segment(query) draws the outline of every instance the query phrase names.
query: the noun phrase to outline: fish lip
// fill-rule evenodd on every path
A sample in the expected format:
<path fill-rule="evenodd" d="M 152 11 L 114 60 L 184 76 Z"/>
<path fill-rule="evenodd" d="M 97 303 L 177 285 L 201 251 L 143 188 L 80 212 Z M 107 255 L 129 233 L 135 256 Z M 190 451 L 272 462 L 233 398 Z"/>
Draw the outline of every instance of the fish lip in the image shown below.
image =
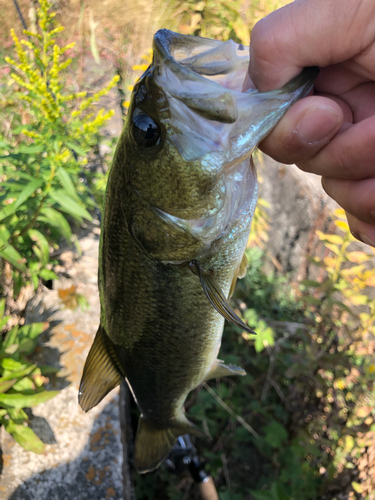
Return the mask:
<path fill-rule="evenodd" d="M 234 57 L 235 49 L 239 45 L 231 40 L 225 42 L 187 35 L 183 35 L 167 30 L 159 30 L 154 36 L 153 48 L 154 52 L 153 65 L 156 70 L 154 79 L 168 96 L 169 100 L 174 98 L 185 104 L 190 109 L 206 118 L 222 123 L 234 123 L 238 116 L 235 94 L 223 85 L 214 81 L 210 77 L 224 73 L 223 64 L 228 66 L 225 72 L 230 73 L 238 58 Z M 213 66 L 207 60 L 214 49 L 215 55 Z M 248 63 L 249 57 L 242 57 Z"/>
<path fill-rule="evenodd" d="M 175 33 L 168 30 L 159 30 L 154 36 L 153 82 L 163 91 L 168 103 L 168 114 L 163 116 L 161 121 L 168 131 L 168 138 L 186 161 L 202 160 L 217 165 L 234 165 L 248 157 L 263 138 L 269 133 L 289 107 L 298 99 L 308 94 L 318 73 L 318 68 L 305 68 L 302 73 L 281 89 L 262 93 L 255 89 L 242 93 L 242 84 L 250 59 L 245 47 L 230 40 L 225 42 Z"/>

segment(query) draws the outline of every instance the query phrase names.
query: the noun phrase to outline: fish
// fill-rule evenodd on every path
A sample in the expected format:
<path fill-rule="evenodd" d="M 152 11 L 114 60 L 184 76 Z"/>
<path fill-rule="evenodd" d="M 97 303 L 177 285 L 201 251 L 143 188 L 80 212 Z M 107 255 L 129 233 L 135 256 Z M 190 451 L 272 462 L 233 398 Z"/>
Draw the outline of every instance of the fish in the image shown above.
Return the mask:
<path fill-rule="evenodd" d="M 229 301 L 238 278 L 244 277 L 248 263 L 244 254 L 258 195 L 256 172 L 251 156 L 257 145 L 269 133 L 292 104 L 310 92 L 318 72 L 317 68 L 308 68 L 280 90 L 263 92 L 253 89 L 242 93 L 241 88 L 249 63 L 248 48 L 231 40 L 225 42 L 159 30 L 153 38 L 153 61 L 134 86 L 127 115 L 109 173 L 100 241 L 98 282 L 101 308 L 99 328 L 85 363 L 79 391 L 79 404 L 86 412 L 98 404 L 104 396 L 125 379 L 140 409 L 140 416 L 135 440 L 134 465 L 139 474 L 158 468 L 172 448 L 178 436 L 188 433 L 194 436 L 207 437 L 185 414 L 184 403 L 189 393 L 203 382 L 213 378 L 246 374 L 242 368 L 222 362 L 218 357 L 225 319 L 248 332 L 254 333 L 235 312 Z"/>

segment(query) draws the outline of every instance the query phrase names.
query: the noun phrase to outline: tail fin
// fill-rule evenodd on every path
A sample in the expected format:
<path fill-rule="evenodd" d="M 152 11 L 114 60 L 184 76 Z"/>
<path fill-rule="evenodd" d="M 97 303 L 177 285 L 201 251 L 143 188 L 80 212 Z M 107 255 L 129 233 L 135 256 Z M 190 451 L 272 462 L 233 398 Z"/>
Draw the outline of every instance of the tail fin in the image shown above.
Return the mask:
<path fill-rule="evenodd" d="M 178 420 L 173 420 L 173 426 L 163 428 L 157 425 L 153 422 L 141 416 L 139 421 L 135 445 L 135 467 L 138 473 L 146 473 L 158 468 L 167 456 L 174 445 L 178 436 L 188 433 L 200 437 L 208 438 L 208 436 L 187 419 L 183 413 Z"/>

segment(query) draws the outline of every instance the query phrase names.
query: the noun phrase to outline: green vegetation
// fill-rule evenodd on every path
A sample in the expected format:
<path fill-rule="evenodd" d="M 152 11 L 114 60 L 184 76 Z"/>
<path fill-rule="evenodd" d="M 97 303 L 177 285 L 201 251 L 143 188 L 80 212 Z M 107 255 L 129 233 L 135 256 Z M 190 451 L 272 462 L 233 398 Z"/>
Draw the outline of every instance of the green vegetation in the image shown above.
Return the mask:
<path fill-rule="evenodd" d="M 373 357 L 375 325 L 374 302 L 368 296 L 368 287 L 375 287 L 375 270 L 371 264 L 374 254 L 352 249 L 354 240 L 344 219 L 343 210 L 334 214 L 334 223 L 340 234 L 316 233 L 321 242 L 322 259 L 311 259 L 311 272 L 317 278 L 290 284 L 286 278 L 262 271 L 266 256 L 259 247 L 249 247 L 247 256 L 251 264 L 246 277 L 238 282 L 234 299 L 248 324 L 258 332 L 257 338 L 229 325 L 225 328 L 221 356 L 226 362 L 240 365 L 248 372 L 245 377 L 213 381 L 193 393 L 187 404 L 187 412 L 202 427 L 208 429 L 212 437 L 210 443 L 196 442 L 218 487 L 221 500 L 298 500 L 333 499 L 340 493 L 347 492 L 349 498 L 371 498 L 371 481 L 363 470 L 368 464 L 375 427 L 375 366 Z M 198 498 L 187 478 L 177 480 L 162 469 L 149 478 L 136 478 L 138 499 L 157 498 L 166 490 L 170 499 Z"/>
<path fill-rule="evenodd" d="M 227 325 L 223 338 L 222 357 L 227 361 L 241 366 L 248 372 L 245 377 L 213 381 L 192 393 L 186 410 L 202 428 L 210 429 L 211 442 L 195 442 L 218 486 L 221 500 L 334 500 L 344 492 L 350 500 L 356 498 L 373 499 L 374 489 L 369 468 L 374 467 L 375 363 L 375 303 L 368 292 L 375 287 L 374 254 L 356 250 L 342 211 L 333 215 L 335 232 L 316 232 L 320 247 L 316 257 L 309 261 L 309 279 L 296 283 L 276 272 L 264 272 L 265 262 L 273 258 L 267 252 L 268 231 L 267 206 L 261 199 L 256 212 L 247 255 L 251 264 L 246 277 L 239 281 L 234 299 L 238 312 L 257 333 L 256 338 Z M 207 0 L 124 2 L 110 0 L 104 12 L 102 2 L 92 1 L 90 23 L 83 1 L 77 11 L 77 21 L 69 27 L 68 40 L 78 39 L 77 48 L 63 42 L 63 35 L 46 0 L 41 0 L 35 27 L 22 38 L 12 33 L 16 54 L 7 58 L 7 64 L 1 67 L 0 111 L 4 118 L 0 130 L 0 295 L 7 299 L 0 302 L 0 324 L 4 332 L 0 347 L 0 421 L 21 445 L 36 452 L 43 451 L 43 445 L 28 426 L 24 408 L 46 400 L 56 394 L 43 388 L 49 368 L 36 366 L 29 359 L 44 328 L 42 324 L 7 327 L 12 302 L 29 282 L 36 289 L 41 280 L 57 279 L 53 269 L 55 261 L 51 254 L 63 240 L 74 243 L 76 231 L 102 201 L 106 174 L 87 169 L 86 157 L 98 148 L 101 127 L 113 113 L 98 111 L 93 105 L 116 83 L 117 77 L 100 91 L 80 92 L 82 82 L 72 91 L 68 84 L 72 61 L 79 70 L 85 55 L 92 53 L 98 61 L 111 60 L 123 78 L 119 84 L 123 100 L 135 75 L 129 72 L 145 53 L 144 62 L 148 62 L 151 32 L 162 26 L 197 35 L 248 42 L 250 30 L 258 19 L 285 2 L 266 0 L 228 2 Z M 198 498 L 189 477 L 176 478 L 162 468 L 152 474 L 135 478 L 137 500 L 155 498 L 177 500 Z M 62 292 L 61 298 L 66 306 L 76 307 L 80 299 L 72 288 Z M 79 182 L 82 171 L 89 183 Z"/>
<path fill-rule="evenodd" d="M 50 325 L 43 323 L 34 323 L 27 325 L 14 327 L 5 335 L 4 339 L 0 339 L 0 422 L 21 446 L 27 450 L 37 453 L 43 453 L 45 445 L 27 424 L 29 418 L 24 409 L 38 405 L 54 397 L 59 391 L 46 391 L 44 385 L 48 380 L 45 375 L 55 372 L 54 368 L 46 366 L 40 367 L 26 359 L 33 353 L 37 345 L 39 335 Z M 5 301 L 3 298 L 0 302 L 0 330 L 7 324 L 9 317 L 4 316 Z"/>
<path fill-rule="evenodd" d="M 26 358 L 34 352 L 40 334 L 45 328 L 43 322 L 9 328 L 10 316 L 4 316 L 5 311 L 17 310 L 16 299 L 26 287 L 31 285 L 36 291 L 40 281 L 58 279 L 52 268 L 56 262 L 51 256 L 51 252 L 57 249 L 62 239 L 68 242 L 75 242 L 74 229 L 84 221 L 92 220 L 90 212 L 97 206 L 90 188 L 101 196 L 104 189 L 103 174 L 95 177 L 85 168 L 88 154 L 98 146 L 100 129 L 114 113 L 95 109 L 93 105 L 117 83 L 117 76 L 104 88 L 89 96 L 87 92 L 70 92 L 66 90 L 67 71 L 72 59 L 64 57 L 75 44 L 60 45 L 56 39 L 63 29 L 55 23 L 50 4 L 45 0 L 40 0 L 40 7 L 37 11 L 35 31 L 25 31 L 23 40 L 12 31 L 16 56 L 5 57 L 10 76 L 2 88 L 1 112 L 3 118 L 0 135 L 0 296 L 6 297 L 0 301 L 0 356 L 0 422 L 21 446 L 36 453 L 44 452 L 44 444 L 27 425 L 28 417 L 23 408 L 32 407 L 55 396 L 57 391 L 47 392 L 43 387 L 51 368 L 37 366 Z M 76 294 L 74 305 L 86 305 L 86 299 Z M 83 171 L 88 182 L 84 183 L 79 180 Z"/>
<path fill-rule="evenodd" d="M 94 110 L 93 105 L 117 83 L 117 76 L 103 89 L 91 96 L 84 92 L 67 92 L 65 88 L 66 72 L 72 60 L 63 57 L 75 44 L 60 46 L 55 38 L 64 29 L 54 23 L 54 14 L 50 12 L 51 6 L 46 0 L 41 0 L 37 15 L 37 32 L 24 31 L 27 38 L 20 40 L 12 30 L 17 58 L 5 57 L 6 62 L 11 66 L 10 89 L 1 111 L 9 117 L 11 130 L 0 130 L 0 269 L 3 276 L 12 272 L 13 294 L 16 298 L 22 287 L 31 281 L 36 289 L 40 279 L 49 280 L 58 278 L 52 270 L 50 251 L 57 248 L 61 238 L 71 242 L 73 220 L 80 224 L 85 220 L 91 220 L 90 210 L 96 206 L 87 184 L 80 182 L 80 173 L 84 171 L 89 152 L 97 147 L 99 130 L 112 115 L 113 111 Z M 91 181 L 90 172 L 85 172 Z"/>

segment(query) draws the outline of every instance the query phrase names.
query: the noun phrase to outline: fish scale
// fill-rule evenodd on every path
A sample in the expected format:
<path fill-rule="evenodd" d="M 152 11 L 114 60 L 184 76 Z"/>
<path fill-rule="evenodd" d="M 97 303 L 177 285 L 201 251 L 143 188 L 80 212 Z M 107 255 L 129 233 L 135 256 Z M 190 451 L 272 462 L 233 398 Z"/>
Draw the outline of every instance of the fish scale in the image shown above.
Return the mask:
<path fill-rule="evenodd" d="M 244 255 L 258 193 L 255 169 L 250 159 L 255 146 L 268 134 L 291 105 L 310 91 L 317 73 L 316 68 L 308 68 L 281 90 L 262 93 L 253 90 L 242 95 L 241 86 L 249 60 L 246 49 L 232 42 L 220 42 L 161 30 L 155 34 L 153 62 L 134 87 L 128 113 L 109 174 L 100 244 L 99 269 L 99 288 L 101 304 L 101 319 L 97 334 L 84 368 L 79 394 L 80 405 L 87 412 L 125 378 L 136 400 L 141 412 L 135 443 L 135 467 L 141 473 L 156 469 L 166 457 L 178 436 L 187 433 L 205 436 L 186 416 L 183 407 L 188 393 L 209 378 L 246 374 L 241 368 L 221 362 L 218 357 L 225 318 L 242 329 L 253 333 L 230 306 L 229 300 L 237 279 L 243 276 L 247 263 Z"/>

